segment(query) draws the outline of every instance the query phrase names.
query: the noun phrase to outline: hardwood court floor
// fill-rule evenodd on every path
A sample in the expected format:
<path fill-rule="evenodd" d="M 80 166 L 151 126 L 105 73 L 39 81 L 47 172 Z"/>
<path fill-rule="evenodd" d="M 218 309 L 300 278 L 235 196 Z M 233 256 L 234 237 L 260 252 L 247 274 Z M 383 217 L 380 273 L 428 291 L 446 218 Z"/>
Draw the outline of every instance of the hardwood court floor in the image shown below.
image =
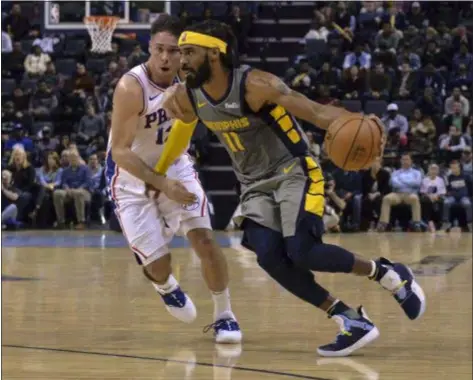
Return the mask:
<path fill-rule="evenodd" d="M 188 248 L 173 249 L 175 273 L 196 304 L 199 313 L 198 320 L 192 325 L 181 324 L 170 316 L 143 276 L 126 248 L 107 248 L 108 235 L 100 236 L 96 233 L 59 236 L 46 232 L 28 246 L 28 233 L 16 234 L 17 248 L 9 239 L 2 241 L 3 277 L 2 363 L 4 379 L 131 379 L 202 380 L 329 379 L 468 380 L 472 379 L 472 239 L 470 234 L 435 236 L 424 234 L 357 234 L 326 237 L 327 242 L 339 244 L 369 257 L 383 256 L 412 264 L 428 297 L 427 311 L 420 321 L 413 322 L 407 319 L 390 295 L 365 279 L 344 275 L 317 275 L 319 281 L 352 306 L 363 304 L 381 332 L 381 338 L 355 356 L 344 359 L 325 359 L 317 356 L 315 347 L 333 340 L 337 327 L 319 311 L 298 300 L 275 284 L 257 265 L 253 254 L 232 248 L 224 248 L 230 265 L 232 303 L 244 333 L 244 344 L 240 347 L 215 347 L 210 334 L 203 336 L 202 327 L 211 322 L 212 302 L 200 275 L 199 261 Z"/>

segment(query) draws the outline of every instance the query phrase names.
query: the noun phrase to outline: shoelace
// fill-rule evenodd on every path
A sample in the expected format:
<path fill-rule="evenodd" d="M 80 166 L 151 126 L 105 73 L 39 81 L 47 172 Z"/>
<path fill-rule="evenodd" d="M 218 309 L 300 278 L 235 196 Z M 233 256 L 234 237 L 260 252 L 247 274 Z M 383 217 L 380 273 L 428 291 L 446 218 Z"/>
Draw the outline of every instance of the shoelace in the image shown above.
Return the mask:
<path fill-rule="evenodd" d="M 204 327 L 203 332 L 203 333 L 207 333 L 209 331 L 213 328 L 216 330 L 222 328 L 223 328 L 222 324 L 226 324 L 228 332 L 229 331 L 233 331 L 232 323 L 237 323 L 230 319 L 220 319 Z"/>

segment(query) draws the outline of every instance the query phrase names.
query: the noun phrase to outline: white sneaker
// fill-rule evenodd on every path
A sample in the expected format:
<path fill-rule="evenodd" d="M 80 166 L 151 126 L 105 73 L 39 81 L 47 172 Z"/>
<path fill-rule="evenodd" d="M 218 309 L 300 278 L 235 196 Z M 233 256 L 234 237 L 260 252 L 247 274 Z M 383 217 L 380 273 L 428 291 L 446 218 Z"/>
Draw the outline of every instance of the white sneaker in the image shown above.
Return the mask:
<path fill-rule="evenodd" d="M 209 325 L 204 328 L 204 333 L 208 332 L 212 327 L 214 330 L 214 335 L 216 343 L 235 344 L 242 342 L 242 334 L 238 322 L 233 318 L 222 318 Z"/>
<path fill-rule="evenodd" d="M 173 316 L 183 322 L 188 323 L 192 323 L 196 319 L 197 315 L 195 306 L 190 298 L 182 291 L 180 287 L 178 287 L 170 293 L 164 294 L 160 294 L 164 301 L 165 302 L 167 311 Z"/>

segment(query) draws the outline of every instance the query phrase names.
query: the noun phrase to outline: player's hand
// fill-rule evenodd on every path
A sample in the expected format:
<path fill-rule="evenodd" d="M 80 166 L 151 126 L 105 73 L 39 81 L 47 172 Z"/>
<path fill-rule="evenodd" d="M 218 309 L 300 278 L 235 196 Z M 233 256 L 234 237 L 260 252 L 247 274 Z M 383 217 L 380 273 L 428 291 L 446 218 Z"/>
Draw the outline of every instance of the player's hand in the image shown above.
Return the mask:
<path fill-rule="evenodd" d="M 145 195 L 149 198 L 153 198 L 151 199 L 157 200 L 160 194 L 160 190 L 149 184 L 146 184 L 145 187 Z"/>
<path fill-rule="evenodd" d="M 176 94 L 182 84 L 175 84 L 168 88 L 167 88 L 163 96 L 163 107 L 165 110 L 168 117 L 171 118 L 184 119 L 184 111 L 179 103 L 178 103 Z"/>
<path fill-rule="evenodd" d="M 183 184 L 179 181 L 170 179 L 166 179 L 163 189 L 163 191 L 168 198 L 180 204 L 186 205 L 190 205 L 196 202 L 197 198 L 195 194 L 189 192 Z"/>
<path fill-rule="evenodd" d="M 378 157 L 382 158 L 384 154 L 384 150 L 387 139 L 385 128 L 384 124 L 379 117 L 374 114 L 370 114 L 369 116 L 368 114 L 368 119 L 376 123 L 376 124 L 379 128 L 381 135 L 381 144 L 380 144 Z"/>

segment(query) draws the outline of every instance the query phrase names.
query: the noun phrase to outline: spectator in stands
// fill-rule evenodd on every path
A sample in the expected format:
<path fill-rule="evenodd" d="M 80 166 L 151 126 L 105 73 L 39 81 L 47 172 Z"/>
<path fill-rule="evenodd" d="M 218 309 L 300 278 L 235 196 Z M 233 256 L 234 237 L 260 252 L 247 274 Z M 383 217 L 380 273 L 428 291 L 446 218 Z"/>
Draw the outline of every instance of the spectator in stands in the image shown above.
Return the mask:
<path fill-rule="evenodd" d="M 362 220 L 360 229 L 364 231 L 368 230 L 371 221 L 378 221 L 381 209 L 382 198 L 390 192 L 390 173 L 382 167 L 382 159 L 377 158 L 373 163 L 370 169 L 363 172 L 362 175 L 362 192 L 363 196 L 362 211 Z"/>
<path fill-rule="evenodd" d="M 452 161 L 450 164 L 450 174 L 447 179 L 447 195 L 443 203 L 443 222 L 442 229 L 448 232 L 452 226 L 450 216 L 451 218 L 451 210 L 452 206 L 461 206 L 464 210 L 469 231 L 472 232 L 472 206 L 470 201 L 468 188 L 472 186 L 469 182 L 467 176 L 461 172 L 461 168 L 458 161 Z"/>
<path fill-rule="evenodd" d="M 465 147 L 462 153 L 461 162 L 461 167 L 462 171 L 470 180 L 470 182 L 473 182 L 473 164 L 472 153 L 472 149 L 470 146 L 466 146 L 468 147 Z"/>
<path fill-rule="evenodd" d="M 21 5 L 17 3 L 13 4 L 10 15 L 7 16 L 3 21 L 3 27 L 12 37 L 14 41 L 19 41 L 28 36 L 31 29 L 30 24 L 28 18 L 21 14 Z"/>
<path fill-rule="evenodd" d="M 18 212 L 18 208 L 17 203 L 20 196 L 20 191 L 13 186 L 12 177 L 12 173 L 7 170 L 2 170 L 2 174 L 1 203 L 1 218 L 2 230 L 9 227 L 15 227 L 18 225 L 17 218 Z"/>
<path fill-rule="evenodd" d="M 244 15 L 242 15 L 240 7 L 238 4 L 232 4 L 231 13 L 227 21 L 228 24 L 231 28 L 238 42 L 238 50 L 240 54 L 246 54 L 248 47 L 248 35 L 250 31 L 251 25 L 251 19 Z"/>
<path fill-rule="evenodd" d="M 468 48 L 469 47 L 472 48 L 473 46 L 473 37 L 472 35 L 463 24 L 452 30 L 453 39 L 452 40 L 452 47 L 454 51 L 458 51 L 460 48 L 461 44 L 466 44 Z"/>
<path fill-rule="evenodd" d="M 90 103 L 96 108 L 97 112 L 101 114 L 106 112 L 112 109 L 113 101 L 112 99 L 113 95 L 113 88 L 95 86 L 93 98 L 90 99 Z"/>
<path fill-rule="evenodd" d="M 33 152 L 34 148 L 33 142 L 29 137 L 25 136 L 25 132 L 23 126 L 20 124 L 16 124 L 13 128 L 13 130 L 5 144 L 5 150 L 12 150 L 16 147 L 20 147 L 24 150 L 28 152 Z"/>
<path fill-rule="evenodd" d="M 56 72 L 56 68 L 53 62 L 52 61 L 48 63 L 47 62 L 46 69 L 43 79 L 46 84 L 51 88 L 56 89 L 60 86 L 61 86 L 63 81 L 63 77 Z"/>
<path fill-rule="evenodd" d="M 39 169 L 37 173 L 37 178 L 39 185 L 39 190 L 36 202 L 36 206 L 34 210 L 30 215 L 30 216 L 34 222 L 44 202 L 45 198 L 52 199 L 53 191 L 60 186 L 61 182 L 62 169 L 60 165 L 58 153 L 51 151 L 44 155 L 43 165 Z"/>
<path fill-rule="evenodd" d="M 2 44 L 1 49 L 2 54 L 5 53 L 11 53 L 13 50 L 13 45 L 12 40 L 9 34 L 4 31 L 2 31 L 2 41 L 1 39 Z"/>
<path fill-rule="evenodd" d="M 63 170 L 64 169 L 70 166 L 70 151 L 67 149 L 66 149 L 61 152 L 60 161 L 60 166 Z"/>
<path fill-rule="evenodd" d="M 403 44 L 409 46 L 412 52 L 419 54 L 422 52 L 425 46 L 425 40 L 419 29 L 412 25 L 409 25 L 403 34 Z"/>
<path fill-rule="evenodd" d="M 422 57 L 422 62 L 431 62 L 435 68 L 445 71 L 447 71 L 448 66 L 451 59 L 448 55 L 447 52 L 439 48 L 435 40 L 430 40 L 432 41 L 428 41 Z"/>
<path fill-rule="evenodd" d="M 436 96 L 432 87 L 426 87 L 423 92 L 423 96 L 418 99 L 416 103 L 416 107 L 420 109 L 423 114 L 429 116 L 436 116 L 441 114 L 442 108 L 441 100 Z"/>
<path fill-rule="evenodd" d="M 406 23 L 406 19 L 405 15 L 402 10 L 398 8 L 394 2 L 389 4 L 387 10 L 384 14 L 382 18 L 382 22 L 391 24 L 395 31 L 401 31 L 405 29 L 407 25 Z M 400 37 L 402 37 L 402 33 L 399 33 Z"/>
<path fill-rule="evenodd" d="M 347 6 L 345 2 L 337 2 L 337 9 L 335 13 L 335 17 L 333 19 L 333 25 L 335 29 L 343 38 L 351 43 L 353 39 L 356 27 L 356 18 L 347 11 Z"/>
<path fill-rule="evenodd" d="M 338 229 L 338 222 L 342 213 L 346 206 L 346 202 L 341 198 L 338 195 L 336 191 L 336 184 L 333 178 L 330 174 L 325 174 L 325 196 L 326 204 L 329 208 L 326 209 L 326 213 L 329 215 L 332 220 L 336 218 L 337 225 L 332 227 L 333 228 Z"/>
<path fill-rule="evenodd" d="M 458 72 L 453 74 L 450 84 L 450 87 L 459 87 L 465 92 L 469 90 L 471 91 L 471 89 L 473 85 L 473 71 L 468 72 L 467 66 L 463 63 L 459 64 Z"/>
<path fill-rule="evenodd" d="M 42 76 L 46 71 L 47 64 L 52 60 L 49 55 L 43 52 L 40 46 L 32 46 L 32 52 L 26 56 L 24 63 L 25 73 L 31 78 L 36 78 Z"/>
<path fill-rule="evenodd" d="M 7 55 L 8 59 L 5 60 L 5 66 L 3 69 L 6 70 L 11 76 L 13 78 L 19 83 L 23 76 L 25 68 L 24 69 L 24 64 L 26 56 L 22 50 L 21 42 L 13 42 L 13 49 L 11 53 Z"/>
<path fill-rule="evenodd" d="M 328 30 L 322 22 L 320 17 L 316 17 L 311 23 L 310 29 L 304 37 L 301 43 L 306 43 L 308 39 L 309 40 L 315 39 L 316 40 L 322 40 L 326 42 L 327 42 L 329 34 Z"/>
<path fill-rule="evenodd" d="M 42 128 L 41 132 L 41 137 L 39 140 L 37 144 L 37 150 L 41 157 L 44 157 L 46 152 L 49 151 L 56 151 L 59 145 L 59 140 L 58 142 L 57 138 L 51 136 L 52 132 L 51 133 L 51 128 L 47 125 Z"/>
<path fill-rule="evenodd" d="M 143 63 L 147 60 L 148 56 L 142 49 L 140 44 L 138 42 L 134 47 L 132 52 L 128 58 L 128 65 L 131 69 L 132 68 Z"/>
<path fill-rule="evenodd" d="M 16 87 L 13 92 L 13 96 L 12 100 L 16 111 L 27 111 L 29 110 L 31 98 L 30 93 L 25 92 L 21 87 Z"/>
<path fill-rule="evenodd" d="M 421 172 L 412 166 L 412 157 L 408 154 L 403 154 L 401 158 L 401 168 L 397 170 L 392 174 L 390 183 L 392 188 L 392 192 L 384 197 L 382 201 L 381 214 L 378 225 L 378 229 L 380 232 L 385 231 L 390 221 L 391 209 L 392 206 L 402 204 L 406 204 L 410 206 L 412 211 L 412 226 L 414 231 L 420 232 L 421 228 L 420 224 L 421 220 L 421 207 L 418 194 L 422 183 L 422 176 Z"/>
<path fill-rule="evenodd" d="M 425 15 L 421 10 L 420 2 L 414 1 L 411 6 L 411 10 L 407 13 L 406 18 L 408 25 L 412 25 L 418 29 L 423 29 L 428 27 L 429 25 L 429 21 Z"/>
<path fill-rule="evenodd" d="M 324 62 L 321 69 L 316 78 L 316 84 L 323 85 L 329 89 L 330 95 L 334 96 L 333 95 L 337 93 L 340 81 L 339 74 L 337 70 L 331 66 L 329 62 Z M 321 95 L 320 90 L 319 91 L 319 95 Z"/>
<path fill-rule="evenodd" d="M 129 71 L 128 60 L 126 56 L 120 55 L 117 62 L 118 64 L 118 70 L 121 74 L 122 75 Z"/>
<path fill-rule="evenodd" d="M 444 157 L 447 162 L 451 162 L 453 160 L 458 160 L 461 156 L 463 151 L 468 145 L 464 136 L 462 136 L 462 130 L 456 127 L 455 125 L 450 126 L 448 135 L 440 137 L 439 147 L 443 152 Z"/>
<path fill-rule="evenodd" d="M 413 74 L 411 66 L 406 59 L 402 64 L 399 69 L 399 75 L 397 78 L 397 84 L 396 82 L 394 97 L 401 99 L 411 99 L 415 95 L 416 89 L 416 81 L 415 74 Z"/>
<path fill-rule="evenodd" d="M 366 80 L 360 76 L 359 70 L 357 66 L 353 66 L 343 74 L 343 79 L 341 85 L 341 93 L 344 99 L 351 100 L 360 99 L 362 95 L 365 91 Z"/>
<path fill-rule="evenodd" d="M 453 60 L 453 68 L 454 72 L 458 72 L 460 64 L 465 64 L 466 68 L 469 73 L 473 72 L 473 55 L 469 51 L 469 47 L 467 43 L 461 43 L 460 47 L 459 52 L 454 55 Z"/>
<path fill-rule="evenodd" d="M 447 24 L 444 20 L 440 20 L 437 27 L 438 37 L 438 43 L 440 48 L 445 49 L 449 49 L 452 43 L 452 37 L 451 32 L 447 25 Z"/>
<path fill-rule="evenodd" d="M 118 82 L 118 81 L 122 75 L 122 73 L 118 68 L 118 64 L 113 61 L 109 63 L 108 70 L 105 72 L 101 74 L 100 83 L 100 88 L 103 89 L 108 89 L 110 87 L 114 88 Z"/>
<path fill-rule="evenodd" d="M 343 220 L 344 227 L 350 230 L 357 230 L 360 228 L 361 218 L 362 190 L 362 183 L 361 174 L 358 172 L 353 172 L 343 171 L 342 169 L 336 168 L 332 174 L 337 188 L 336 192 L 339 198 L 341 198 L 345 203 L 344 213 L 342 218 Z"/>
<path fill-rule="evenodd" d="M 78 131 L 78 136 L 81 142 L 85 143 L 89 143 L 99 136 L 105 134 L 104 118 L 96 114 L 95 109 L 93 105 L 89 105 L 87 108 L 87 114 L 82 117 L 79 124 Z"/>
<path fill-rule="evenodd" d="M 54 52 L 54 46 L 60 42 L 60 39 L 51 34 L 49 36 L 48 34 L 42 35 L 40 31 L 38 31 L 38 35 L 34 40 L 33 42 L 33 46 L 40 46 L 43 52 L 49 54 L 53 54 Z"/>
<path fill-rule="evenodd" d="M 17 203 L 19 218 L 18 219 L 23 221 L 26 217 L 26 212 L 33 199 L 33 193 L 35 186 L 35 179 L 36 173 L 34 168 L 28 160 L 25 150 L 21 147 L 15 147 L 10 158 L 8 169 L 12 174 L 13 182 L 14 186 L 21 192 Z"/>
<path fill-rule="evenodd" d="M 377 9 L 375 2 L 367 1 L 362 3 L 363 5 L 358 16 L 358 22 L 359 28 L 357 31 L 357 37 L 359 36 L 364 40 L 368 40 L 371 36 L 376 34 L 379 29 L 379 24 L 383 13 L 383 9 Z"/>
<path fill-rule="evenodd" d="M 452 93 L 452 95 L 445 100 L 445 115 L 450 115 L 454 114 L 454 103 L 456 102 L 460 103 L 461 110 L 461 114 L 466 117 L 468 117 L 470 110 L 470 102 L 466 97 L 462 95 L 459 87 L 454 87 Z"/>
<path fill-rule="evenodd" d="M 74 202 L 77 221 L 76 229 L 84 229 L 86 220 L 85 209 L 86 203 L 90 202 L 91 198 L 91 194 L 89 190 L 90 186 L 90 172 L 87 166 L 80 164 L 80 158 L 76 151 L 72 151 L 69 153 L 70 165 L 63 170 L 62 175 L 60 188 L 56 189 L 53 193 L 54 208 L 55 208 L 57 219 L 57 225 L 60 230 L 65 227 L 65 202 L 71 200 Z"/>
<path fill-rule="evenodd" d="M 102 178 L 104 169 L 99 162 L 98 156 L 95 154 L 90 154 L 88 161 L 88 165 L 91 176 L 91 183 L 90 187 L 91 197 L 92 202 L 98 210 L 98 214 L 100 219 L 103 225 L 105 223 L 104 212 L 103 208 L 105 199 L 104 199 Z"/>
<path fill-rule="evenodd" d="M 375 39 L 375 51 L 383 62 L 390 65 L 394 62 L 394 58 L 397 52 L 398 45 L 400 40 L 400 37 L 398 33 L 396 33 L 392 26 L 390 22 L 385 22 L 382 27 L 382 29 L 377 35 Z"/>
<path fill-rule="evenodd" d="M 73 79 L 74 87 L 75 91 L 82 91 L 89 94 L 92 94 L 94 90 L 95 82 L 94 78 L 90 75 L 86 69 L 85 65 L 79 62 L 76 67 L 76 73 Z"/>
<path fill-rule="evenodd" d="M 388 134 L 396 133 L 400 135 L 400 140 L 407 140 L 407 134 L 409 131 L 409 126 L 407 118 L 403 115 L 399 113 L 399 108 L 396 103 L 392 103 L 387 106 L 387 113 L 383 116 L 382 120 L 385 125 L 387 129 Z"/>
<path fill-rule="evenodd" d="M 431 62 L 427 62 L 423 70 L 419 72 L 418 76 L 417 85 L 419 91 L 422 91 L 430 87 L 434 89 L 437 94 L 440 94 L 444 87 L 444 81 L 441 75 L 437 72 L 433 63 Z"/>
<path fill-rule="evenodd" d="M 307 137 L 309 149 L 312 155 L 313 154 L 315 157 L 319 158 L 321 153 L 321 146 L 315 141 L 314 132 L 310 131 L 305 131 Z"/>
<path fill-rule="evenodd" d="M 388 100 L 391 89 L 391 80 L 390 76 L 385 73 L 384 65 L 379 62 L 375 65 L 375 69 L 371 71 L 370 75 L 368 75 L 367 90 L 365 94 L 365 99 Z"/>
<path fill-rule="evenodd" d="M 38 87 L 31 99 L 30 110 L 36 121 L 37 120 L 51 120 L 51 114 L 55 109 L 58 105 L 58 101 L 56 96 L 46 82 L 42 80 L 38 83 Z"/>
<path fill-rule="evenodd" d="M 411 137 L 409 146 L 411 151 L 424 155 L 424 156 L 431 155 L 434 149 L 435 145 L 436 129 L 431 117 L 427 115 L 423 115 L 420 109 L 416 108 L 410 121 L 410 128 Z"/>
<path fill-rule="evenodd" d="M 314 91 L 315 87 L 317 72 L 309 64 L 308 60 L 304 58 L 299 61 L 299 65 L 297 65 L 297 68 L 290 68 L 286 74 L 286 78 L 287 82 L 291 88 L 296 90 L 304 94 L 310 98 L 312 98 L 312 92 Z"/>
<path fill-rule="evenodd" d="M 398 56 L 397 60 L 401 70 L 402 65 L 407 62 L 409 64 L 412 71 L 416 71 L 420 69 L 421 67 L 421 60 L 418 54 L 412 51 L 411 45 L 404 43 L 401 53 Z"/>
<path fill-rule="evenodd" d="M 423 178 L 420 191 L 421 197 L 421 204 L 423 220 L 427 222 L 430 231 L 435 232 L 439 225 L 440 221 L 440 217 L 441 205 L 443 198 L 446 194 L 446 188 L 444 179 L 439 174 L 439 168 L 437 164 L 429 164 L 428 174 Z"/>
<path fill-rule="evenodd" d="M 356 42 L 353 52 L 348 52 L 345 56 L 343 64 L 343 70 L 347 70 L 356 65 L 359 69 L 365 70 L 369 70 L 371 67 L 371 54 L 364 51 L 364 45 L 360 42 Z"/>
<path fill-rule="evenodd" d="M 445 130 L 449 130 L 450 126 L 454 126 L 463 133 L 467 133 L 467 127 L 469 123 L 469 117 L 464 114 L 461 103 L 455 100 L 452 104 L 452 113 L 443 118 L 443 122 Z"/>

